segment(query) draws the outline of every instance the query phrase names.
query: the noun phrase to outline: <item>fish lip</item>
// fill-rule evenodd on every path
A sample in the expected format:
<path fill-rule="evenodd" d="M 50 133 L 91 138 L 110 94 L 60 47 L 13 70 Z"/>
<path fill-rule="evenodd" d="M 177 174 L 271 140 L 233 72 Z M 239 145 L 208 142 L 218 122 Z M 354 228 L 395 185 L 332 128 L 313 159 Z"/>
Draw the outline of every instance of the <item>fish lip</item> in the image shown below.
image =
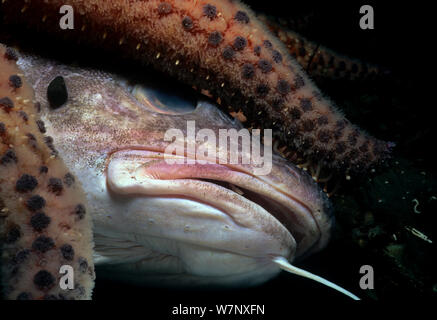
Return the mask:
<path fill-rule="evenodd" d="M 321 239 L 321 235 L 322 231 L 312 211 L 311 206 L 289 193 L 285 192 L 271 184 L 268 180 L 259 178 L 237 165 L 231 165 L 225 164 L 221 165 L 229 173 L 234 173 L 245 176 L 265 186 L 278 195 L 283 198 L 287 198 L 295 206 L 288 207 L 282 203 L 274 203 L 281 205 L 284 210 L 281 217 L 278 211 L 272 211 L 259 204 L 252 198 L 238 194 L 232 187 L 227 188 L 220 184 L 226 183 L 246 189 L 245 187 L 234 183 L 225 179 L 214 179 L 210 177 L 189 177 L 173 179 L 163 179 L 170 181 L 193 180 L 198 183 L 208 185 L 213 188 L 220 189 L 225 189 L 228 194 L 233 194 L 234 198 L 249 202 L 265 211 L 287 230 L 290 235 L 295 239 L 297 248 L 294 257 L 298 257 L 312 251 L 319 243 Z M 311 233 L 310 235 L 313 239 L 309 245 L 307 240 L 305 246 L 299 248 L 300 244 L 296 236 L 296 230 L 293 226 L 293 221 L 290 217 L 301 214 L 310 219 L 306 222 L 313 228 L 309 228 Z M 170 156 L 162 150 L 156 150 L 149 148 L 127 148 L 123 150 L 133 151 L 135 150 L 150 153 L 151 158 L 163 160 L 165 155 Z M 217 209 L 229 216 L 232 216 L 224 207 L 216 205 L 210 201 L 205 201 L 195 196 L 190 198 L 182 193 L 176 196 L 179 197 L 204 203 Z M 254 191 L 256 195 L 260 196 L 268 201 L 269 197 L 261 192 Z M 194 166 L 201 166 L 196 161 Z M 296 176 L 300 175 L 298 173 L 291 171 Z M 184 160 L 190 157 L 184 156 Z M 276 200 L 269 198 L 273 202 Z M 122 150 L 116 150 L 115 153 Z M 307 173 L 302 171 L 303 175 Z M 251 190 L 244 190 L 246 192 Z M 164 194 L 159 196 L 166 196 Z"/>

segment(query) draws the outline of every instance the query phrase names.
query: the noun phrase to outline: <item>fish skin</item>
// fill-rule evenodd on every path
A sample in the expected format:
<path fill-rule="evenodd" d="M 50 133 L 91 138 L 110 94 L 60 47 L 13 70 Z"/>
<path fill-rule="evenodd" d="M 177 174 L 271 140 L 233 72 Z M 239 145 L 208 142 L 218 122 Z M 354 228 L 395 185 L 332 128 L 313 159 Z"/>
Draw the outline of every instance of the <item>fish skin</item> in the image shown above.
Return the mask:
<path fill-rule="evenodd" d="M 102 235 L 139 232 L 122 230 L 119 227 L 130 224 L 121 216 L 114 213 L 108 220 L 112 207 L 121 208 L 117 212 L 127 211 L 126 203 L 117 201 L 119 190 L 112 188 L 108 179 L 108 170 L 117 154 L 121 152 L 148 150 L 162 152 L 169 143 L 162 138 L 168 128 L 178 128 L 185 132 L 186 120 L 195 120 L 198 128 L 209 128 L 216 132 L 224 128 L 243 128 L 238 121 L 230 119 L 211 106 L 198 107 L 194 112 L 180 115 L 163 114 L 152 112 L 134 98 L 125 87 L 119 85 L 117 77 L 101 71 L 67 66 L 53 61 L 31 56 L 23 56 L 19 61 L 19 65 L 35 89 L 36 97 L 42 104 L 40 116 L 44 120 L 47 132 L 55 137 L 56 147 L 65 160 L 67 164 L 82 182 L 87 193 L 96 233 Z M 255 223 L 256 219 L 246 215 L 235 218 L 249 229 L 269 235 L 277 253 L 292 259 L 306 255 L 319 250 L 325 246 L 329 238 L 333 218 L 329 200 L 307 173 L 282 159 L 274 155 L 272 174 L 262 179 L 283 192 L 290 192 L 293 196 L 308 207 L 316 222 L 316 228 L 305 231 L 310 244 L 303 246 L 293 244 L 292 236 L 279 222 L 273 222 L 265 212 L 260 215 L 264 218 Z M 50 109 L 46 95 L 47 88 L 52 79 L 59 76 L 64 78 L 68 91 L 68 103 L 57 109 Z M 264 281 L 277 273 L 279 268 L 270 266 L 265 273 L 257 274 L 257 281 Z M 235 242 L 230 236 L 225 245 L 232 247 Z M 237 166 L 243 172 L 250 171 L 249 167 Z M 259 248 L 269 248 L 261 242 Z M 103 238 L 96 238 L 97 244 Z M 237 283 L 234 278 L 230 283 Z M 137 221 L 132 228 L 140 223 Z M 99 252 L 98 244 L 95 251 Z"/>
<path fill-rule="evenodd" d="M 321 164 L 341 173 L 363 172 L 387 159 L 394 144 L 381 141 L 364 132 L 350 122 L 338 111 L 333 102 L 323 96 L 294 59 L 289 56 L 286 49 L 255 16 L 249 8 L 237 1 L 129 1 L 125 0 L 109 1 L 94 1 L 77 0 L 67 2 L 79 13 L 75 17 L 76 29 L 64 31 L 59 28 L 59 8 L 65 1 L 34 1 L 27 3 L 20 1 L 6 1 L 3 5 L 5 22 L 14 25 L 25 25 L 33 28 L 42 34 L 51 34 L 61 38 L 92 45 L 153 66 L 158 69 L 215 97 L 220 98 L 223 106 L 235 112 L 244 112 L 247 127 L 273 128 L 276 135 L 282 143 L 317 165 Z M 207 11 L 206 7 L 215 9 Z"/>

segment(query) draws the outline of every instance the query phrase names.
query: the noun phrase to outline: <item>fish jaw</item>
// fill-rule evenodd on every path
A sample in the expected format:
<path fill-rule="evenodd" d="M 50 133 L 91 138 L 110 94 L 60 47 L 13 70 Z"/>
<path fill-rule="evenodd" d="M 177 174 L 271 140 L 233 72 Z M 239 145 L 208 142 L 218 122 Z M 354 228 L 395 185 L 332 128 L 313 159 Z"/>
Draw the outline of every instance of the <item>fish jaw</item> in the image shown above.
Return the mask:
<path fill-rule="evenodd" d="M 273 257 L 282 256 L 290 260 L 324 246 L 330 226 L 319 225 L 321 221 L 315 219 L 306 205 L 274 188 L 265 181 L 230 167 L 213 163 L 186 165 L 168 165 L 163 158 L 163 153 L 143 150 L 121 150 L 110 155 L 105 173 L 106 177 L 107 197 L 103 202 L 111 204 L 105 212 L 111 223 L 101 230 L 103 223 L 96 222 L 97 229 L 95 233 L 97 257 L 96 263 L 114 274 L 116 270 L 124 274 L 123 281 L 136 273 L 136 281 L 162 285 L 206 285 L 247 286 L 261 283 L 275 276 L 281 270 L 271 262 Z M 258 204 L 245 197 L 242 190 L 260 197 L 270 196 L 263 204 L 271 210 L 273 205 L 268 206 L 267 201 L 278 206 L 283 202 L 281 222 L 276 217 L 280 212 L 271 213 Z M 305 233 L 297 240 L 293 237 L 299 232 Z M 225 188 L 220 182 L 229 183 Z"/>
<path fill-rule="evenodd" d="M 122 150 L 111 155 L 106 173 L 109 190 L 120 195 L 180 197 L 184 199 L 193 199 L 201 203 L 205 203 L 220 210 L 224 214 L 232 218 L 236 225 L 253 230 L 257 229 L 267 233 L 269 237 L 260 237 L 257 242 L 251 241 L 256 251 L 249 253 L 246 246 L 243 251 L 237 250 L 239 254 L 272 256 L 280 254 L 277 249 L 267 249 L 263 246 L 270 241 L 272 236 L 279 240 L 279 248 L 292 246 L 290 257 L 299 256 L 311 250 L 316 250 L 324 246 L 328 240 L 331 223 L 330 217 L 326 213 L 323 194 L 317 194 L 318 189 L 299 172 L 297 168 L 287 167 L 288 172 L 280 172 L 285 179 L 281 181 L 277 178 L 254 175 L 243 166 L 227 165 L 204 161 L 200 163 L 193 160 L 191 164 L 183 163 L 169 163 L 170 156 L 163 153 L 144 150 Z M 307 184 L 314 187 L 306 193 L 296 193 L 295 189 L 304 189 Z M 188 157 L 180 157 L 176 160 L 188 162 Z M 296 241 L 284 240 L 288 237 L 287 232 Z M 274 165 L 276 173 L 282 169 Z M 276 221 L 288 232 L 277 226 Z M 196 239 L 196 243 L 202 243 L 202 239 Z M 217 230 L 213 228 L 206 228 L 210 230 Z M 245 243 L 242 238 L 239 242 Z M 213 246 L 212 242 L 206 245 Z M 257 215 L 265 217 L 260 219 Z M 237 248 L 233 242 L 232 247 Z M 205 234 L 204 239 L 210 234 Z"/>

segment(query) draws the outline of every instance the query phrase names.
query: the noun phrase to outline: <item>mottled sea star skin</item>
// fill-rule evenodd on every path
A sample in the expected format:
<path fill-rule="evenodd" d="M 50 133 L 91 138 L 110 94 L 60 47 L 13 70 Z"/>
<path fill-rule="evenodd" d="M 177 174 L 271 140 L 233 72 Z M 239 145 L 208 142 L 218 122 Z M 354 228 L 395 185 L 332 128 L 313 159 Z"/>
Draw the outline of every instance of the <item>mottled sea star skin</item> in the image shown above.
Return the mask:
<path fill-rule="evenodd" d="M 90 299 L 94 283 L 94 266 L 92 258 L 93 242 L 92 238 L 91 217 L 86 214 L 85 197 L 80 185 L 69 172 L 53 146 L 51 137 L 44 136 L 45 128 L 38 115 L 41 106 L 34 100 L 33 90 L 26 81 L 16 65 L 17 54 L 12 50 L 0 45 L 0 244 L 2 248 L 1 266 L 2 287 L 5 298 L 23 300 L 38 299 Z M 59 283 L 62 276 L 59 269 L 63 265 L 69 265 L 73 268 L 75 289 L 71 290 L 60 289 Z M 87 265 L 84 270 L 84 260 Z M 10 78 L 16 79 L 11 83 Z"/>
<path fill-rule="evenodd" d="M 348 80 L 354 80 L 358 79 L 363 80 L 367 79 L 372 80 L 382 75 L 387 74 L 387 70 L 376 65 L 367 63 L 359 60 L 342 55 L 322 45 L 315 43 L 275 22 L 272 18 L 258 14 L 258 18 L 266 24 L 271 32 L 276 36 L 284 43 L 292 57 L 296 59 L 299 63 L 313 79 L 318 80 L 328 79 L 331 80 L 339 79 Z"/>
<path fill-rule="evenodd" d="M 299 152 L 304 158 L 342 172 L 361 172 L 387 158 L 393 144 L 377 140 L 352 124 L 341 114 L 330 100 L 322 95 L 295 60 L 288 55 L 287 50 L 268 30 L 249 8 L 237 1 L 187 1 L 168 0 L 132 1 L 123 0 L 109 1 L 92 0 L 54 1 L 7 1 L 2 4 L 5 23 L 25 25 L 42 33 L 48 33 L 77 42 L 84 42 L 148 64 L 219 99 L 222 105 L 235 112 L 242 111 L 247 119 L 246 127 L 272 128 L 277 138 L 284 144 Z M 73 5 L 75 13 L 75 30 L 61 30 L 59 26 L 59 7 L 64 4 Z"/>

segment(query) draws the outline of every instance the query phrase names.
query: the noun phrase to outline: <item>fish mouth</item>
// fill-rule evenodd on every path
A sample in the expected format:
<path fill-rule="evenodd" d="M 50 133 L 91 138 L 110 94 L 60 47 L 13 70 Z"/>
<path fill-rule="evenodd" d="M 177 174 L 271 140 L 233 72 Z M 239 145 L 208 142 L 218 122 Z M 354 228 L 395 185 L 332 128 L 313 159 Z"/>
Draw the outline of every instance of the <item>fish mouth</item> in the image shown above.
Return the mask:
<path fill-rule="evenodd" d="M 285 162 L 274 160 L 272 173 L 265 176 L 257 176 L 251 173 L 247 166 L 222 164 L 208 161 L 199 162 L 187 157 L 181 157 L 150 150 L 130 150 L 118 150 L 110 156 L 107 171 L 109 189 L 119 194 L 177 198 L 191 200 L 208 205 L 231 217 L 235 223 L 247 228 L 256 228 L 257 221 L 279 237 L 285 237 L 281 233 L 287 233 L 286 238 L 290 239 L 283 246 L 290 246 L 289 258 L 298 258 L 323 248 L 329 239 L 331 223 L 330 211 L 327 213 L 326 198 L 314 182 L 305 172 Z M 251 221 L 250 216 L 262 217 Z M 274 256 L 280 252 L 270 252 Z"/>

